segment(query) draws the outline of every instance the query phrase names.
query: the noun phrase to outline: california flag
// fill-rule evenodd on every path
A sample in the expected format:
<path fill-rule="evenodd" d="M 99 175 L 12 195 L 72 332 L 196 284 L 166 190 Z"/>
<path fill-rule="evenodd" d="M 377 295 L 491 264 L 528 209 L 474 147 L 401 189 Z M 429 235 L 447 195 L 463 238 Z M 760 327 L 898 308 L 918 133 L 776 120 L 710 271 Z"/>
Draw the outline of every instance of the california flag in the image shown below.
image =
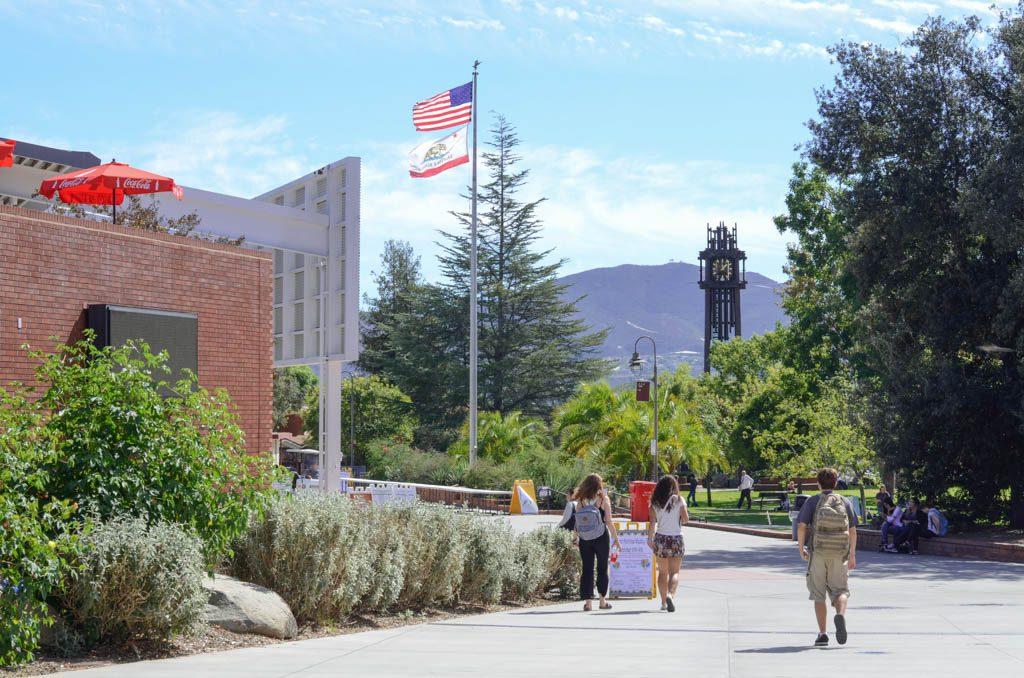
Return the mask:
<path fill-rule="evenodd" d="M 426 142 L 418 146 L 409 153 L 409 167 L 410 175 L 415 178 L 421 178 L 430 177 L 449 169 L 469 162 L 467 139 L 467 125 L 457 129 L 451 134 L 439 140 Z"/>

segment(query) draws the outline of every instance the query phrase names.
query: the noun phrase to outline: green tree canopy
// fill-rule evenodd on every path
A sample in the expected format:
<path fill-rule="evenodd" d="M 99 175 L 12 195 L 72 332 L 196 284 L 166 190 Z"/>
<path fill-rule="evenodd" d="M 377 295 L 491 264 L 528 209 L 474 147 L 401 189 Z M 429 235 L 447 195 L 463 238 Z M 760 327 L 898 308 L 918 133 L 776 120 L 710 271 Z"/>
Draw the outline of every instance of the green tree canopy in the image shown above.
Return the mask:
<path fill-rule="evenodd" d="M 1019 9 L 1005 13 L 996 27 L 983 30 L 975 18 L 956 23 L 931 18 L 898 49 L 843 42 L 833 52 L 840 71 L 833 86 L 819 93 L 819 117 L 812 123 L 807 155 L 835 184 L 847 187 L 842 207 L 849 252 L 842 267 L 853 283 L 848 290 L 873 394 L 870 415 L 880 452 L 918 492 L 934 495 L 958 485 L 978 515 L 993 515 L 1010 487 L 1012 522 L 1024 527 L 1024 445 L 1020 363 L 1001 365 L 977 348 L 993 343 L 1024 351 L 1024 312 L 1020 300 L 1024 277 L 1024 209 L 1022 205 L 1024 128 L 1019 87 L 1024 49 L 1024 20 Z"/>
<path fill-rule="evenodd" d="M 637 402 L 633 390 L 628 388 L 614 389 L 605 381 L 582 384 L 574 396 L 556 411 L 554 421 L 563 449 L 570 453 L 615 470 L 619 479 L 648 477 L 651 470 L 650 442 L 653 437 L 653 403 Z M 696 381 L 683 369 L 660 379 L 659 394 L 659 464 L 661 472 L 674 472 L 684 464 L 698 473 L 705 473 L 723 462 L 718 446 L 706 427 L 700 408 L 700 392 Z"/>
<path fill-rule="evenodd" d="M 319 379 L 310 367 L 302 365 L 275 369 L 273 375 L 273 419 L 275 430 L 282 430 L 286 427 L 288 415 L 301 413 L 306 406 L 310 392 L 316 389 Z"/>
<path fill-rule="evenodd" d="M 592 331 L 577 317 L 576 300 L 567 297 L 567 289 L 556 281 L 564 261 L 537 247 L 543 228 L 536 211 L 542 200 L 524 201 L 520 198 L 530 172 L 520 167 L 519 140 L 512 126 L 499 115 L 482 160 L 487 177 L 479 190 L 478 260 L 479 310 L 479 389 L 481 410 L 545 417 L 553 406 L 570 397 L 579 383 L 601 376 L 606 364 L 594 355 L 605 334 Z M 468 398 L 469 304 L 470 214 L 455 213 L 460 230 L 443 234 L 440 262 L 444 278 L 440 284 L 416 284 L 405 306 L 384 312 L 376 326 L 385 329 L 391 353 L 371 366 L 411 395 L 426 425 L 454 429 L 465 419 Z"/>
<path fill-rule="evenodd" d="M 343 439 L 347 441 L 354 415 L 354 427 L 357 461 L 365 461 L 368 445 L 374 440 L 385 440 L 397 443 L 411 443 L 418 421 L 411 399 L 397 387 L 377 375 L 345 378 L 342 383 L 341 400 L 341 427 L 344 432 Z M 319 447 L 319 388 L 312 390 L 308 397 L 304 420 L 308 437 L 306 446 Z M 343 445 L 347 462 L 354 463 L 348 456 L 347 447 Z"/>

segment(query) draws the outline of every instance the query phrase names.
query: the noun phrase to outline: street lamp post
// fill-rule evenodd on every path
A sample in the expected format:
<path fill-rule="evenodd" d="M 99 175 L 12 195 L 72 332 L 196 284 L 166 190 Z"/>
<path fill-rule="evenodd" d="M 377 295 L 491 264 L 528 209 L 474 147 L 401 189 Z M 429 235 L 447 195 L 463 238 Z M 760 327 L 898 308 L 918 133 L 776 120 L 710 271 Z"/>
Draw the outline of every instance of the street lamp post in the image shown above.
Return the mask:
<path fill-rule="evenodd" d="M 639 374 L 643 368 L 643 361 L 638 354 L 638 344 L 643 339 L 647 339 L 652 344 L 653 358 L 653 376 L 652 374 L 654 408 L 653 413 L 653 439 L 651 443 L 651 452 L 653 460 L 652 479 L 657 483 L 659 471 L 658 441 L 659 421 L 658 376 L 656 343 L 652 337 L 644 335 L 636 339 L 634 347 L 634 352 L 630 361 L 631 370 Z"/>

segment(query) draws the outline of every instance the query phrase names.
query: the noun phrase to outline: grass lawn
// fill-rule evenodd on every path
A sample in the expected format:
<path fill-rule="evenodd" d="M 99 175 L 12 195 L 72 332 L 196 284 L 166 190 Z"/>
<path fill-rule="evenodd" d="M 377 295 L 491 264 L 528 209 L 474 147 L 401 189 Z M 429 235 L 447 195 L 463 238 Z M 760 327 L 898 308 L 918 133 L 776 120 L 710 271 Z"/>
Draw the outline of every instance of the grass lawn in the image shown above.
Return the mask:
<path fill-rule="evenodd" d="M 757 490 L 752 493 L 753 510 L 746 510 L 746 505 L 741 509 L 736 508 L 740 495 L 739 490 L 712 490 L 712 506 L 707 506 L 707 492 L 702 488 L 697 491 L 697 506 L 688 507 L 691 518 L 718 523 L 755 526 L 790 528 L 791 522 L 787 512 L 775 510 L 778 505 L 778 501 L 765 501 L 763 510 L 758 509 Z M 873 510 L 874 495 L 878 489 L 865 489 L 865 497 L 869 509 Z M 852 497 L 860 497 L 860 489 L 841 490 L 842 494 Z M 808 491 L 805 487 L 805 493 L 812 494 L 818 491 Z M 688 493 L 682 492 L 684 497 Z"/>

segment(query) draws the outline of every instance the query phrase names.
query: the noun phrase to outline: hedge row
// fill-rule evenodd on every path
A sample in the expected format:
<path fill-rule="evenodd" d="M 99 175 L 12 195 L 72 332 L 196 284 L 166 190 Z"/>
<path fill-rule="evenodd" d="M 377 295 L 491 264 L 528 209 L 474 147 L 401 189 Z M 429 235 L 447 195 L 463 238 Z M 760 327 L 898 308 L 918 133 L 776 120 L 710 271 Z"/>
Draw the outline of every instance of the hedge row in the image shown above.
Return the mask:
<path fill-rule="evenodd" d="M 419 503 L 404 505 L 364 505 L 340 496 L 307 494 L 280 498 L 259 518 L 252 521 L 244 537 L 236 545 L 230 567 L 233 576 L 277 591 L 290 606 L 299 622 L 340 621 L 355 613 L 446 607 L 455 604 L 492 604 L 500 601 L 523 602 L 552 590 L 565 597 L 576 595 L 579 562 L 567 531 L 550 529 L 516 535 L 502 519 Z"/>

